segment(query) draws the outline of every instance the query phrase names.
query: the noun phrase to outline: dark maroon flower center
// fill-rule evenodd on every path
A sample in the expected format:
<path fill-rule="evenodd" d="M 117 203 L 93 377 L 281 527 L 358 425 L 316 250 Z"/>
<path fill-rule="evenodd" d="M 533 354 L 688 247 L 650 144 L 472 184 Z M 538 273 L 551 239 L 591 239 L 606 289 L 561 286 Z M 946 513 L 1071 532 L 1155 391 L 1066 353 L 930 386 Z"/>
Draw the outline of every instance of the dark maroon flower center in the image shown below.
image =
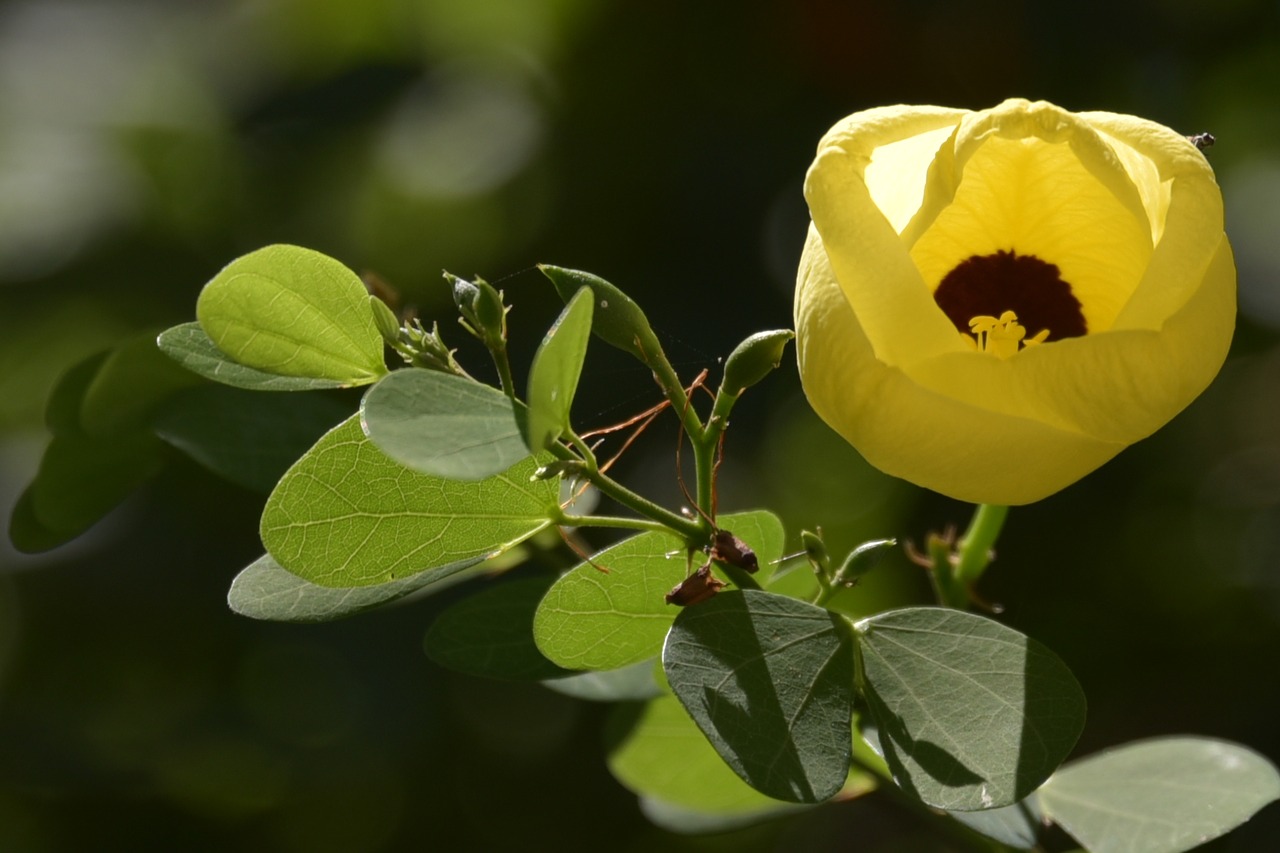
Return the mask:
<path fill-rule="evenodd" d="M 1000 250 L 993 254 L 966 258 L 946 275 L 934 293 L 935 301 L 962 334 L 971 335 L 971 321 L 977 317 L 1000 317 L 1011 310 L 1030 336 L 1047 330 L 1046 341 L 1086 335 L 1087 326 L 1080 304 L 1069 284 L 1061 278 L 1059 268 L 1032 255 L 1020 255 L 1013 251 Z"/>

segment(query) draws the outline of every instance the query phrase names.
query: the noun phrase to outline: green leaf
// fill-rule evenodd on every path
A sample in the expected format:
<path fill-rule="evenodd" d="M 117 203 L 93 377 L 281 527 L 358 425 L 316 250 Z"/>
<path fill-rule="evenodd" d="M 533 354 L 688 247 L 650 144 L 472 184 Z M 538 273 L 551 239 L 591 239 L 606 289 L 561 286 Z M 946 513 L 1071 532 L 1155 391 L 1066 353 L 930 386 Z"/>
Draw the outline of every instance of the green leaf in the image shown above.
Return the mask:
<path fill-rule="evenodd" d="M 1189 850 L 1240 825 L 1267 804 L 1280 798 L 1280 775 L 1268 760 L 1248 748 L 1227 742 L 1201 737 L 1168 737 L 1137 742 L 1071 763 L 1055 773 L 1038 795 L 1044 812 L 1093 853 L 1174 853 Z"/>
<path fill-rule="evenodd" d="M 585 561 L 563 576 L 548 592 L 535 616 L 534 634 L 541 652 L 563 668 L 579 670 L 612 670 L 656 656 L 680 608 L 665 603 L 664 596 L 689 574 L 681 540 L 672 534 L 646 532 L 625 540 L 593 556 L 594 563 L 609 570 L 606 574 Z M 718 521 L 753 548 L 762 567 L 780 557 L 783 543 L 782 523 L 769 512 L 759 511 L 722 516 Z"/>
<path fill-rule="evenodd" d="M 228 596 L 228 604 L 234 612 L 253 619 L 287 622 L 317 622 L 330 621 L 355 614 L 407 596 L 420 591 L 438 591 L 465 577 L 463 571 L 483 562 L 484 557 L 474 557 L 389 583 L 351 588 L 322 587 L 311 583 L 284 569 L 269 555 L 264 555 L 239 573 L 233 581 Z"/>
<path fill-rule="evenodd" d="M 611 345 L 634 355 L 646 364 L 662 355 L 662 350 L 646 316 L 637 304 L 618 287 L 590 273 L 540 263 L 539 268 L 553 284 L 563 301 L 567 303 L 585 287 L 591 289 L 594 306 L 592 332 Z"/>
<path fill-rule="evenodd" d="M 361 418 L 366 434 L 387 456 L 416 471 L 447 479 L 477 481 L 501 472 L 529 456 L 511 399 L 496 389 L 460 376 L 422 369 L 402 369 L 385 378 L 366 393 L 361 406 Z"/>
<path fill-rule="evenodd" d="M 8 529 L 10 540 L 16 550 L 22 553 L 33 554 L 51 550 L 75 537 L 75 533 L 65 534 L 52 530 L 39 520 L 34 509 L 32 497 L 32 489 L 30 485 L 20 496 L 12 509 Z"/>
<path fill-rule="evenodd" d="M 955 610 L 936 608 L 910 608 L 885 613 L 856 623 L 865 692 L 877 725 L 884 756 L 898 785 L 933 807 L 968 812 L 1010 805 L 1030 794 L 1059 766 L 1074 745 L 1084 724 L 1086 699 L 1066 665 L 1044 646 L 990 619 Z"/>
<path fill-rule="evenodd" d="M 169 329 L 159 335 L 157 343 L 161 351 L 186 369 L 206 378 L 227 385 L 255 391 L 298 391 L 342 387 L 348 384 L 345 380 L 280 375 L 240 364 L 221 351 L 205 332 L 198 322 L 189 322 Z"/>
<path fill-rule="evenodd" d="M 387 373 L 383 358 L 384 343 L 371 309 L 366 288 L 356 274 L 337 261 L 318 252 L 290 245 L 272 245 L 238 258 L 217 274 L 202 290 L 197 303 L 197 317 L 204 331 L 219 349 L 243 365 L 283 375 L 335 380 L 351 386 L 372 383 Z"/>
<path fill-rule="evenodd" d="M 494 477 L 474 483 L 438 479 L 409 470 L 385 456 L 364 434 L 357 416 L 352 416 L 327 434 L 285 474 L 267 501 L 259 530 L 265 547 L 283 568 L 321 586 L 353 587 L 390 582 L 435 567 L 442 567 L 474 557 L 496 555 L 548 526 L 550 514 L 556 507 L 558 483 L 529 480 L 539 464 L 531 458 Z"/>
<path fill-rule="evenodd" d="M 1044 815 L 1039 805 L 1037 796 L 1033 794 L 1024 800 L 1009 806 L 983 811 L 949 812 L 951 817 L 979 833 L 1015 849 L 1033 850 L 1039 842 L 1039 838 L 1044 825 Z"/>
<path fill-rule="evenodd" d="M 841 789 L 850 767 L 853 665 L 851 637 L 841 617 L 813 604 L 757 590 L 724 592 L 703 603 L 683 610 L 672 626 L 663 650 L 664 668 L 672 690 L 724 760 L 751 786 L 778 800 L 811 803 L 827 800 Z"/>
<path fill-rule="evenodd" d="M 609 770 L 624 786 L 635 793 L 704 814 L 720 816 L 766 815 L 796 809 L 796 805 L 771 798 L 749 786 L 726 765 L 673 695 L 664 694 L 648 703 L 620 705 L 610 717 L 606 730 Z"/>
<path fill-rule="evenodd" d="M 569 426 L 571 406 L 581 372 L 590 335 L 593 306 L 590 289 L 583 288 L 572 298 L 545 336 L 534 357 L 529 376 L 527 396 L 528 410 L 528 446 L 535 451 L 543 450 Z"/>
<path fill-rule="evenodd" d="M 544 686 L 556 692 L 583 700 L 601 702 L 644 701 L 661 695 L 663 691 L 654 676 L 656 661 L 649 659 L 616 670 L 577 673 L 566 677 L 543 680 Z"/>
<path fill-rule="evenodd" d="M 439 616 L 427 632 L 424 643 L 428 656 L 441 665 L 459 672 L 490 678 L 517 680 L 540 680 L 568 675 L 567 671 L 548 661 L 538 650 L 533 640 L 532 625 L 534 610 L 554 578 L 547 576 L 498 581 L 487 588 L 452 605 Z"/>
<path fill-rule="evenodd" d="M 45 423 L 53 434 L 82 434 L 81 412 L 84 396 L 111 351 L 102 351 L 86 358 L 69 368 L 59 377 L 45 407 Z"/>
<path fill-rule="evenodd" d="M 154 428 L 158 436 L 216 474 L 247 488 L 264 493 L 270 492 L 289 467 L 303 455 L 327 430 L 350 414 L 350 409 L 328 396 L 311 394 L 295 395 L 263 394 L 221 385 L 203 385 L 176 395 L 165 404 L 154 418 Z"/>
<path fill-rule="evenodd" d="M 85 433 L 102 435 L 146 426 L 153 411 L 174 393 L 199 384 L 200 379 L 177 365 L 158 350 L 153 332 L 129 339 L 111 351 L 85 389 L 80 408 L 80 424 Z"/>

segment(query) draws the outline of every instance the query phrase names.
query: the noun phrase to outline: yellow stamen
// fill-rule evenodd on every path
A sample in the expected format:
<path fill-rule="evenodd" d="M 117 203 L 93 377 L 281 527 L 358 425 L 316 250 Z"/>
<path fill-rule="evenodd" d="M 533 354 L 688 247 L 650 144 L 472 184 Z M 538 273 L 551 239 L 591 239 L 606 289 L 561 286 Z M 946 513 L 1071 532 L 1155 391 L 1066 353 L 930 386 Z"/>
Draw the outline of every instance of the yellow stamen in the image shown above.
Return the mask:
<path fill-rule="evenodd" d="M 962 336 L 981 352 L 993 354 L 1001 358 L 1009 358 L 1019 351 L 1020 346 L 1033 346 L 1042 343 L 1049 335 L 1049 329 L 1042 330 L 1030 338 L 1026 338 L 1026 329 L 1018 323 L 1016 314 L 1012 311 L 1004 311 L 999 318 L 986 315 L 975 316 L 970 321 L 971 336 Z"/>

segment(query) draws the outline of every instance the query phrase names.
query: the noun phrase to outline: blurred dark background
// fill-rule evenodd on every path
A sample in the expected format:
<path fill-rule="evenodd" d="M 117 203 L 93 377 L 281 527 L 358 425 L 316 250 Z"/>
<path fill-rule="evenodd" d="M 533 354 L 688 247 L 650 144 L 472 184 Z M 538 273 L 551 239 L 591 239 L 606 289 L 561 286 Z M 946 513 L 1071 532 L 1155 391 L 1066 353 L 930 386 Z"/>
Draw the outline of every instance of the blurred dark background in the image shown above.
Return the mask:
<path fill-rule="evenodd" d="M 508 292 L 518 364 L 526 361 L 559 304 L 532 265 L 542 261 L 591 270 L 626 288 L 645 308 L 684 376 L 710 367 L 751 331 L 789 326 L 793 276 L 807 220 L 800 184 L 820 134 L 847 112 L 897 101 L 981 108 L 1015 95 L 1141 115 L 1189 133 L 1210 130 L 1240 272 L 1242 317 L 1230 360 L 1213 388 L 1167 428 L 1060 495 L 1012 513 L 983 593 L 1006 606 L 1005 621 L 1049 645 L 1075 670 L 1091 702 L 1080 754 L 1139 737 L 1186 732 L 1236 739 L 1280 760 L 1280 239 L 1280 6 L 1267 0 L 1028 3 L 602 0 L 213 0 L 197 3 L 32 0 L 0 3 L 0 507 L 6 517 L 47 442 L 40 411 L 56 375 L 80 358 L 138 331 L 192 320 L 198 288 L 233 257 L 274 241 L 308 245 L 391 281 L 461 346 L 439 271 L 483 275 Z M 231 577 L 261 552 L 255 525 L 263 498 L 178 464 L 79 541 L 36 558 L 0 546 L 0 849 L 17 851 L 156 850 L 332 851 L 437 850 L 936 850 L 891 808 L 872 801 L 833 806 L 732 836 L 681 839 L 653 829 L 604 767 L 601 709 L 530 686 L 479 681 L 441 671 L 421 654 L 421 637 L 442 599 L 314 627 L 257 623 L 232 615 L 223 602 Z M 968 508 L 873 472 L 808 411 L 790 362 L 738 405 L 720 489 L 721 510 L 766 507 L 783 514 L 790 534 L 821 524 L 835 551 L 872 537 L 915 538 L 968 518 Z M 618 421 L 657 401 L 646 371 L 594 344 L 575 417 L 587 427 Z M 620 476 L 675 505 L 670 421 L 630 452 Z M 929 592 L 920 571 L 900 557 L 864 584 L 862 607 L 924 602 Z M 1262 851 L 1280 832 L 1275 806 L 1212 849 Z"/>

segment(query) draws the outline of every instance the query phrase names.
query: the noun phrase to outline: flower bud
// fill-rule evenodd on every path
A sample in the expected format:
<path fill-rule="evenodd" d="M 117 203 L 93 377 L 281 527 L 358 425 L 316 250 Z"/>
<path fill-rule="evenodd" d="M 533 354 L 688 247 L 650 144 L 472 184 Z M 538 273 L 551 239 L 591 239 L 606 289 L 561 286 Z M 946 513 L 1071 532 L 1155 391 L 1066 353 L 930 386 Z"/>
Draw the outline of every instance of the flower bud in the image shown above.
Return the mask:
<path fill-rule="evenodd" d="M 788 329 L 755 333 L 739 344 L 725 361 L 724 376 L 720 390 L 735 397 L 741 394 L 743 390 L 759 382 L 779 366 L 786 345 L 796 334 Z"/>
<path fill-rule="evenodd" d="M 635 356 L 646 364 L 653 364 L 657 360 L 666 358 L 644 313 L 634 301 L 616 286 L 590 273 L 540 263 L 537 267 L 550 279 L 560 296 L 567 303 L 584 285 L 592 290 L 594 305 L 592 331 L 606 342 Z"/>

